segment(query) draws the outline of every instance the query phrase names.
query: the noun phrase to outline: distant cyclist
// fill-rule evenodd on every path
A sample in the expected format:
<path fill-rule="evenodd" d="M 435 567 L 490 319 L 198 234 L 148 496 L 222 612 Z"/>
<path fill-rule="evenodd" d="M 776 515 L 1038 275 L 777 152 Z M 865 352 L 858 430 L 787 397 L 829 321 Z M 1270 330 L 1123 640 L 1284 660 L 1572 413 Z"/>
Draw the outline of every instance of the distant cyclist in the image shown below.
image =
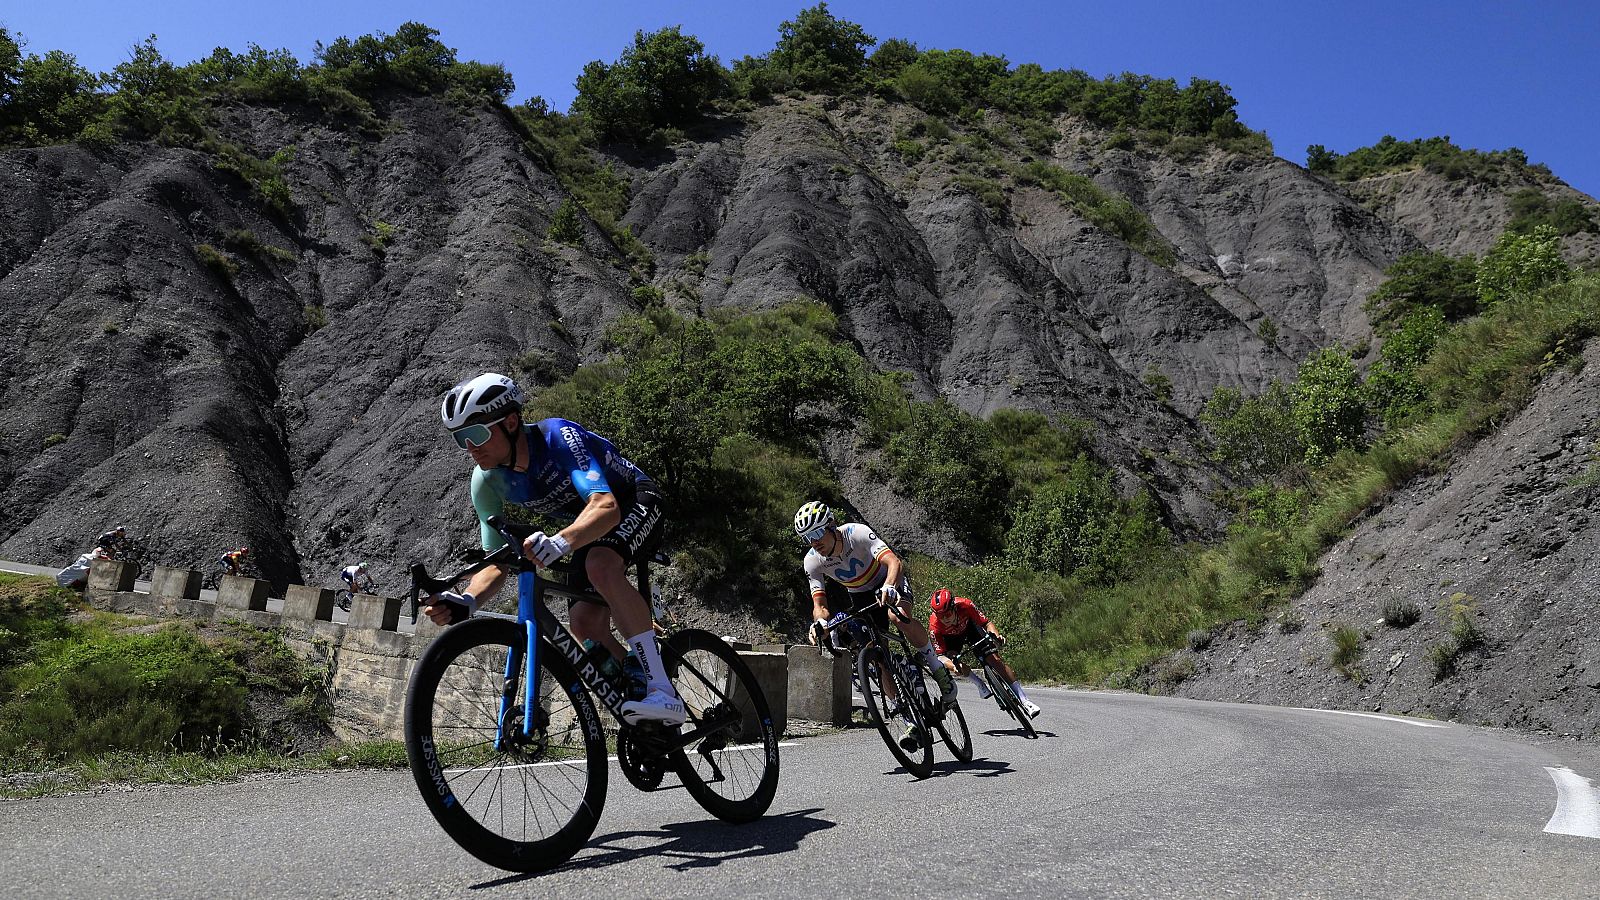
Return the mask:
<path fill-rule="evenodd" d="M 360 562 L 346 567 L 341 570 L 340 576 L 352 593 L 376 593 L 377 585 L 368 572 L 368 568 L 366 562 Z"/>
<path fill-rule="evenodd" d="M 522 422 L 523 393 L 512 379 L 490 372 L 457 384 L 444 396 L 440 418 L 458 445 L 478 464 L 472 475 L 471 498 L 480 522 L 481 545 L 486 552 L 499 549 L 505 541 L 486 521 L 512 503 L 540 514 L 571 518 L 571 524 L 552 536 L 538 531 L 523 542 L 523 553 L 546 567 L 571 552 L 605 602 L 574 601 L 568 609 L 573 636 L 602 644 L 620 664 L 625 653 L 610 631 L 612 617 L 641 663 L 649 689 L 643 699 L 622 703 L 622 714 L 631 724 L 649 720 L 675 726 L 685 721 L 684 705 L 663 666 L 655 636 L 650 606 L 626 576 L 625 565 L 651 548 L 662 517 L 660 493 L 655 481 L 623 456 L 609 441 L 566 419 L 551 418 L 530 424 Z M 507 573 L 492 565 L 473 576 L 462 592 L 447 591 L 431 597 L 425 612 L 435 624 L 449 624 L 472 615 L 480 599 L 492 596 L 501 587 Z"/>
<path fill-rule="evenodd" d="M 243 560 L 250 552 L 248 546 L 242 546 L 224 553 L 218 560 L 218 567 L 222 574 L 238 576 L 244 575 L 242 564 Z"/>
<path fill-rule="evenodd" d="M 926 630 L 910 615 L 910 584 L 897 554 L 866 525 L 857 523 L 837 525 L 830 507 L 814 500 L 799 508 L 793 524 L 798 537 L 811 546 L 802 563 L 810 586 L 815 621 L 809 639 L 818 644 L 830 620 L 824 577 L 842 584 L 850 594 L 854 611 L 865 609 L 877 599 L 883 603 L 870 613 L 879 628 L 886 628 L 890 619 L 909 642 L 923 656 L 940 687 L 942 703 L 953 705 L 957 692 L 952 677 L 935 655 Z"/>
<path fill-rule="evenodd" d="M 949 589 L 938 589 L 930 597 L 929 629 L 943 664 L 952 671 L 969 677 L 985 700 L 992 695 L 984 679 L 957 658 L 965 647 L 982 639 L 985 631 L 996 639 L 997 644 L 1003 645 L 1006 641 L 994 624 L 981 613 L 969 598 L 955 597 Z M 1030 718 L 1039 716 L 1040 708 L 1027 697 L 1014 672 L 996 651 L 984 661 L 996 667 L 1007 681 Z"/>
<path fill-rule="evenodd" d="M 119 553 L 126 546 L 127 538 L 125 527 L 119 525 L 113 529 L 102 534 L 97 540 L 97 547 L 103 549 L 110 557 L 116 557 Z"/>

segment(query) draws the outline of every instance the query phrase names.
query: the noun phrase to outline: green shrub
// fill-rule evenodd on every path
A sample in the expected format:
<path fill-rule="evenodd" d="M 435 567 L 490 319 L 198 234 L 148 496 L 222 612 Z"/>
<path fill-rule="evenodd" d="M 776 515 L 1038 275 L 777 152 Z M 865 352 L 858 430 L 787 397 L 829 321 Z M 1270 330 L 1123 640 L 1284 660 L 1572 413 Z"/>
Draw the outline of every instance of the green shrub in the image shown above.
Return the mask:
<path fill-rule="evenodd" d="M 119 634 L 100 636 L 97 640 L 66 642 L 10 676 L 22 687 L 0 707 L 0 748 L 10 753 L 29 746 L 52 756 L 75 756 L 121 750 L 215 749 L 238 735 L 245 721 L 243 676 L 236 666 L 200 641 L 189 627 L 173 624 L 151 634 Z"/>
<path fill-rule="evenodd" d="M 43 447 L 46 449 L 53 447 L 65 442 L 69 437 L 65 434 L 58 432 L 48 435 L 43 442 Z"/>
<path fill-rule="evenodd" d="M 1419 620 L 1421 613 L 1420 609 L 1416 604 L 1396 595 L 1391 594 L 1383 605 L 1382 616 L 1384 624 L 1390 627 L 1400 629 L 1407 628 Z"/>
<path fill-rule="evenodd" d="M 1356 665 L 1363 654 L 1362 635 L 1356 628 L 1342 624 L 1331 633 L 1332 648 L 1331 661 L 1334 668 L 1347 678 L 1353 680 L 1361 681 L 1361 674 Z"/>
<path fill-rule="evenodd" d="M 1470 257 L 1454 258 L 1442 253 L 1423 250 L 1406 254 L 1385 270 L 1386 280 L 1366 300 L 1363 307 L 1372 319 L 1375 331 L 1385 335 L 1419 310 L 1436 310 L 1445 321 L 1455 322 L 1476 314 L 1480 307 L 1476 280 L 1478 263 Z"/>
<path fill-rule="evenodd" d="M 1305 459 L 1308 464 L 1320 464 L 1345 448 L 1360 448 L 1364 443 L 1364 423 L 1367 410 L 1364 391 L 1353 362 L 1348 353 L 1335 348 L 1325 348 L 1302 363 L 1295 383 L 1290 391 L 1292 417 L 1298 437 L 1305 448 Z"/>
<path fill-rule="evenodd" d="M 899 492 L 917 501 L 961 533 L 970 534 L 985 546 L 997 545 L 1007 488 L 1004 465 L 987 424 L 941 398 L 932 403 L 918 403 L 911 408 L 911 421 L 890 440 L 885 452 Z"/>
<path fill-rule="evenodd" d="M 1293 401 L 1291 390 L 1279 382 L 1273 380 L 1259 397 L 1247 397 L 1237 388 L 1217 387 L 1199 416 L 1216 447 L 1214 458 L 1254 481 L 1283 475 L 1297 468 L 1305 457 L 1305 449 L 1293 421 Z"/>
<path fill-rule="evenodd" d="M 1561 254 L 1560 236 L 1549 226 L 1539 225 L 1526 235 L 1508 231 L 1501 235 L 1478 267 L 1475 282 L 1480 301 L 1488 307 L 1516 295 L 1525 295 L 1551 284 L 1566 280 L 1571 271 Z"/>
<path fill-rule="evenodd" d="M 1512 217 L 1505 230 L 1520 234 L 1531 234 L 1539 227 L 1547 227 L 1559 235 L 1568 236 L 1580 233 L 1600 231 L 1591 208 L 1573 197 L 1553 200 L 1536 188 L 1524 188 L 1513 194 L 1508 202 Z"/>
<path fill-rule="evenodd" d="M 374 220 L 371 224 L 371 230 L 361 234 L 361 240 L 380 255 L 385 255 L 388 246 L 398 232 L 396 226 L 381 220 Z"/>
<path fill-rule="evenodd" d="M 951 180 L 956 186 L 978 198 L 991 213 L 997 216 L 1003 215 L 1007 207 L 1007 199 L 1003 186 L 992 180 L 966 174 L 958 174 Z"/>
<path fill-rule="evenodd" d="M 1308 147 L 1307 165 L 1312 171 L 1343 181 L 1351 181 L 1387 172 L 1419 168 L 1453 179 L 1466 179 L 1489 183 L 1498 183 L 1510 177 L 1527 178 L 1543 174 L 1542 167 L 1530 166 L 1525 153 L 1517 148 L 1488 152 L 1462 149 L 1451 142 L 1448 136 L 1402 142 L 1386 134 L 1377 144 L 1342 155 L 1330 152 L 1320 145 Z"/>
<path fill-rule="evenodd" d="M 582 222 L 578 215 L 577 206 L 571 199 L 565 199 L 558 207 L 552 217 L 546 233 L 546 239 L 554 242 L 581 247 L 584 234 Z"/>
<path fill-rule="evenodd" d="M 209 244 L 200 244 L 195 247 L 196 256 L 202 264 L 231 285 L 238 273 L 237 264 L 224 252 Z"/>
<path fill-rule="evenodd" d="M 646 308 L 663 304 L 665 299 L 665 292 L 658 286 L 645 284 L 632 287 L 631 292 L 632 299 L 641 306 Z"/>
<path fill-rule="evenodd" d="M 323 306 L 315 304 L 307 304 L 304 309 L 303 317 L 306 330 L 308 334 L 316 331 L 327 326 L 328 320 L 326 310 Z"/>

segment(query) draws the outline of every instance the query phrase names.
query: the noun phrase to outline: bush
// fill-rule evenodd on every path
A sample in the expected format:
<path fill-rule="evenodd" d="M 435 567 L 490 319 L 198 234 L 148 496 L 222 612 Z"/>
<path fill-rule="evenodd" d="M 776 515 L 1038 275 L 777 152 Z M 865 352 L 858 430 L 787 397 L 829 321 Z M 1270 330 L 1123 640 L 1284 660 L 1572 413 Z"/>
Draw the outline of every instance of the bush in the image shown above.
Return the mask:
<path fill-rule="evenodd" d="M 10 676 L 26 688 L 12 695 L 0 709 L 0 749 L 10 753 L 29 746 L 52 756 L 75 756 L 120 750 L 215 749 L 238 735 L 245 721 L 242 675 L 238 668 L 199 640 L 188 626 L 172 625 L 150 634 L 107 635 L 97 640 L 69 642 Z"/>
<path fill-rule="evenodd" d="M 1320 464 L 1345 448 L 1360 448 L 1364 442 L 1364 426 L 1367 409 L 1361 382 L 1349 354 L 1337 348 L 1325 348 L 1302 363 L 1295 383 L 1290 391 L 1292 417 L 1299 440 L 1305 448 L 1305 461 L 1312 465 Z"/>
<path fill-rule="evenodd" d="M 1478 267 L 1475 283 L 1480 301 L 1487 307 L 1502 302 L 1513 296 L 1527 295 L 1548 285 L 1566 280 L 1570 273 L 1570 268 L 1562 257 L 1560 237 L 1553 228 L 1541 224 L 1525 235 L 1509 231 L 1501 235 Z"/>
<path fill-rule="evenodd" d="M 1456 322 L 1479 312 L 1479 296 L 1475 282 L 1478 266 L 1472 257 L 1454 258 L 1442 253 L 1423 250 L 1406 254 L 1385 270 L 1386 279 L 1363 304 L 1379 334 L 1386 334 L 1420 310 L 1436 310 L 1446 322 Z"/>
<path fill-rule="evenodd" d="M 1353 627 L 1343 625 L 1336 628 L 1331 635 L 1333 646 L 1331 661 L 1334 668 L 1347 678 L 1353 680 L 1361 681 L 1361 673 L 1355 666 L 1363 654 L 1361 633 Z"/>
<path fill-rule="evenodd" d="M 545 236 L 549 241 L 581 247 L 584 234 L 582 222 L 579 217 L 576 204 L 570 198 L 562 201 L 553 215 Z"/>
<path fill-rule="evenodd" d="M 200 244 L 195 247 L 196 256 L 203 265 L 231 285 L 238 272 L 237 264 L 224 252 L 209 244 Z"/>
<path fill-rule="evenodd" d="M 1512 195 L 1508 203 L 1512 217 L 1505 230 L 1520 234 L 1530 234 L 1540 227 L 1547 227 L 1563 237 L 1580 233 L 1600 231 L 1591 208 L 1573 197 L 1553 200 L 1535 188 L 1524 188 Z"/>
<path fill-rule="evenodd" d="M 1260 397 L 1246 397 L 1239 389 L 1222 387 L 1216 388 L 1198 418 L 1207 429 L 1216 448 L 1214 458 L 1255 482 L 1289 473 L 1300 465 L 1306 453 L 1293 422 L 1293 401 L 1291 391 L 1280 382 L 1272 381 Z"/>
<path fill-rule="evenodd" d="M 914 404 L 909 424 L 889 441 L 885 454 L 899 492 L 918 501 L 958 533 L 970 535 L 984 547 L 997 546 L 1007 491 L 1005 468 L 987 424 L 941 398 L 932 403 Z"/>
<path fill-rule="evenodd" d="M 1366 388 L 1373 410 L 1379 413 L 1387 427 L 1397 427 L 1422 409 L 1428 395 L 1416 373 L 1428 359 L 1446 329 L 1443 313 L 1430 307 L 1419 309 L 1408 316 L 1384 342 L 1378 361 L 1369 369 Z"/>
<path fill-rule="evenodd" d="M 1319 144 L 1308 148 L 1307 166 L 1313 171 L 1343 181 L 1351 181 L 1387 172 L 1419 168 L 1453 179 L 1465 179 L 1496 184 L 1511 177 L 1527 178 L 1539 175 L 1538 167 L 1530 166 L 1525 153 L 1517 148 L 1488 152 L 1463 149 L 1453 144 L 1447 136 L 1402 142 L 1386 134 L 1377 144 L 1342 155 L 1329 152 Z"/>
<path fill-rule="evenodd" d="M 1415 604 L 1396 595 L 1390 595 L 1383 605 L 1382 615 L 1384 624 L 1392 628 L 1401 629 L 1407 628 L 1416 623 L 1420 618 L 1420 608 Z"/>

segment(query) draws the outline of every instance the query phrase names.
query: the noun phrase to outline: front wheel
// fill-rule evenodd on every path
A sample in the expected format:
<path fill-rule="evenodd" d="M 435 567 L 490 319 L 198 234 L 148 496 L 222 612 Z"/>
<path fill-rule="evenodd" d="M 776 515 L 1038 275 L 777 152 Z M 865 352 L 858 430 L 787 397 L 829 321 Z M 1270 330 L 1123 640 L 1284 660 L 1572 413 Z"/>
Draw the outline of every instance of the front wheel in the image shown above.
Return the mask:
<path fill-rule="evenodd" d="M 338 608 L 347 612 L 351 609 L 353 593 L 347 589 L 339 589 L 335 595 L 335 602 Z"/>
<path fill-rule="evenodd" d="M 994 667 L 986 664 L 984 668 L 985 678 L 999 705 L 1018 722 L 1024 737 L 1035 738 L 1037 733 L 1031 719 L 1021 705 L 1010 685 Z"/>
<path fill-rule="evenodd" d="M 573 856 L 593 832 L 604 804 L 607 776 L 607 750 L 600 716 L 568 662 L 542 644 L 538 655 L 537 698 L 531 709 L 524 705 L 525 635 L 514 621 L 475 618 L 446 630 L 432 643 L 415 668 L 407 696 L 404 733 L 412 773 L 430 811 L 448 835 L 472 855 L 489 864 L 512 871 L 536 872 L 561 864 Z"/>
<path fill-rule="evenodd" d="M 956 703 L 941 715 L 936 708 L 933 714 L 933 725 L 954 757 L 963 762 L 970 762 L 973 757 L 973 746 L 969 729 L 960 705 Z M 933 681 L 932 675 L 919 667 L 919 677 L 923 679 L 925 695 L 929 697 L 939 697 L 939 688 L 936 682 L 931 686 L 931 693 L 927 682 Z M 941 703 L 937 699 L 934 704 Z"/>
<path fill-rule="evenodd" d="M 920 709 L 913 696 L 911 686 L 900 666 L 895 664 L 880 646 L 875 643 L 862 648 L 857 658 L 857 679 L 869 716 L 896 760 L 915 778 L 926 778 L 932 774 L 932 740 Z M 904 734 L 900 734 L 903 725 L 910 729 Z"/>
<path fill-rule="evenodd" d="M 705 810 L 728 822 L 746 822 L 764 815 L 774 797 L 779 775 L 779 737 L 764 693 L 745 661 L 719 637 L 701 629 L 684 629 L 663 642 L 663 664 L 684 703 L 687 719 L 682 728 L 685 733 L 701 732 L 700 739 L 669 756 L 687 791 Z"/>

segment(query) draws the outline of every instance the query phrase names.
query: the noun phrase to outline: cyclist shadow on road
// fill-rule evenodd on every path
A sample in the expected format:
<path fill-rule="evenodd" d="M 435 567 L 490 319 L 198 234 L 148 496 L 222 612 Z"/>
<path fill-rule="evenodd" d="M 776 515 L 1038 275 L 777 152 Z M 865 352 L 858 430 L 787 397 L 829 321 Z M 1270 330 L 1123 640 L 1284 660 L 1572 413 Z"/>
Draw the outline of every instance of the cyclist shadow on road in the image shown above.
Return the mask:
<path fill-rule="evenodd" d="M 1030 740 L 1020 728 L 1010 729 L 988 729 L 980 733 L 987 736 L 1007 738 L 1014 737 L 1020 737 Z M 1036 728 L 1036 738 L 1055 738 L 1060 736 L 1055 732 Z"/>
<path fill-rule="evenodd" d="M 939 761 L 934 764 L 932 777 L 936 778 L 954 775 L 967 775 L 985 778 L 989 778 L 1012 774 L 1016 771 L 1007 760 L 992 760 L 985 757 L 975 757 L 971 761 L 947 760 Z"/>
<path fill-rule="evenodd" d="M 815 832 L 835 827 L 837 823 L 815 817 L 822 809 L 812 808 L 774 815 L 736 826 L 714 820 L 703 820 L 668 824 L 659 829 L 618 831 L 593 838 L 570 863 L 554 868 L 549 872 L 566 872 L 603 868 L 649 857 L 675 859 L 664 867 L 680 871 L 717 866 L 728 861 L 789 852 L 797 849 L 802 839 Z M 506 877 L 472 886 L 476 888 L 493 887 L 538 877 L 539 873 Z M 656 841 L 649 846 L 620 846 L 624 842 L 642 841 Z"/>

